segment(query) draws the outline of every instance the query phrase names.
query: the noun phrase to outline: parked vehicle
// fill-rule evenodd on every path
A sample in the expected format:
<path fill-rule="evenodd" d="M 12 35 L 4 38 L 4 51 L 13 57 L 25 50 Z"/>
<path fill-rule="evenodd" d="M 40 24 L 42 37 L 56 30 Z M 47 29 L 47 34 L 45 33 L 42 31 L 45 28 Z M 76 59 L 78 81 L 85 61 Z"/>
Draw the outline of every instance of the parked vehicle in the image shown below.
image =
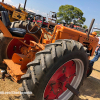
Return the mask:
<path fill-rule="evenodd" d="M 22 92 L 32 92 L 32 94 L 26 93 L 28 94 L 21 94 L 21 100 L 72 100 L 74 96 L 75 95 L 79 95 L 78 91 L 83 82 L 86 77 L 89 65 L 89 57 L 93 55 L 96 47 L 98 43 L 98 38 L 93 35 L 90 35 L 90 32 L 95 19 L 93 19 L 90 25 L 88 32 L 88 34 L 86 34 L 77 30 L 66 27 L 60 25 L 56 25 L 52 34 L 52 35 L 45 30 L 46 29 L 42 27 L 43 21 L 42 19 L 42 24 L 39 26 L 36 22 L 34 25 L 32 29 L 36 26 L 38 28 L 32 32 L 31 31 L 28 27 L 30 25 L 30 21 L 29 24 L 28 22 L 27 29 L 30 34 L 35 34 L 40 30 L 42 31 L 41 34 L 40 38 L 37 43 L 37 41 L 29 41 L 29 45 L 25 39 L 23 42 L 23 40 L 27 34 L 25 29 L 17 28 L 7 28 L 10 24 L 9 17 L 8 19 L 7 11 L 3 11 L 3 8 L 1 12 L 2 22 L 0 19 L 0 30 L 4 37 L 7 37 L 6 41 L 1 41 L 0 48 L 0 55 L 4 55 L 2 59 L 0 58 L 1 61 L 3 58 L 3 63 L 6 64 L 7 68 L 7 74 L 10 75 L 13 81 L 17 82 L 21 79 L 23 79 L 22 87 L 19 90 Z M 22 44 L 20 46 L 16 44 L 13 45 L 14 42 L 18 42 L 19 40 Z M 8 53 L 8 56 L 10 56 L 10 59 L 8 59 L 7 55 L 7 51 L 8 47 L 10 49 Z M 11 42 L 11 39 L 16 39 L 15 41 Z M 51 37 L 50 39 L 48 35 L 52 36 Z M 44 37 L 46 36 L 47 38 Z M 11 44 L 10 46 L 8 45 Z"/>

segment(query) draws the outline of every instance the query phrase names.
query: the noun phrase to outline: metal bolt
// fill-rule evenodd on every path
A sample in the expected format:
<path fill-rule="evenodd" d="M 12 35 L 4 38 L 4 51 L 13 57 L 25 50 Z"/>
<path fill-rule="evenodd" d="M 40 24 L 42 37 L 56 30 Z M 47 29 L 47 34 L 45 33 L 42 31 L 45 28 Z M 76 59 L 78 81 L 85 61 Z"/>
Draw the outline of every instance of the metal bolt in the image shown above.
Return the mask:
<path fill-rule="evenodd" d="M 26 40 L 23 41 L 26 42 Z"/>

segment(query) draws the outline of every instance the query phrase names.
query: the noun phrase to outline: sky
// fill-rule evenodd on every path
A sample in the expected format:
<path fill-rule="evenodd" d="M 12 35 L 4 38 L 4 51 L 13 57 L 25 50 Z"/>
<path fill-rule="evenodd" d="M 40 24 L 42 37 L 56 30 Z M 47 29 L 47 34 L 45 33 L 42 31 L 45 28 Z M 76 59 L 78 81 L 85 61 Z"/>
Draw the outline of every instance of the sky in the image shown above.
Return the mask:
<path fill-rule="evenodd" d="M 90 24 L 93 18 L 95 19 L 95 21 L 93 27 L 95 27 L 100 28 L 100 0 L 27 0 L 26 9 L 31 10 L 33 10 L 35 13 L 40 14 L 46 17 L 47 17 L 47 13 L 48 15 L 50 11 L 58 12 L 59 7 L 62 5 L 66 5 L 66 4 L 75 6 L 76 7 L 82 10 L 84 14 L 83 13 L 83 17 L 87 18 L 86 19 L 85 23 L 82 25 L 87 25 L 89 27 Z M 18 7 L 19 3 L 22 5 L 23 8 L 25 0 L 4 0 L 4 2 L 15 6 Z M 3 0 L 0 0 L 1 1 Z"/>

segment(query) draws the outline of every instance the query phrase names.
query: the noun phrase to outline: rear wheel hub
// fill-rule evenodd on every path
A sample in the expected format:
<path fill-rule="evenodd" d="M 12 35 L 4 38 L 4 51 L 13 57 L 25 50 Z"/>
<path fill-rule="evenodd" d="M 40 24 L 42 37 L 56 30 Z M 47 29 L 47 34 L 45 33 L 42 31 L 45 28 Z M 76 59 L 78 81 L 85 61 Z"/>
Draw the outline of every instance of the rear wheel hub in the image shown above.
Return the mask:
<path fill-rule="evenodd" d="M 45 89 L 44 94 L 44 98 L 45 100 L 58 99 L 58 98 L 63 92 L 67 90 L 66 85 L 68 82 L 70 84 L 72 81 L 75 75 L 76 71 L 76 66 L 74 62 L 75 61 L 71 61 L 67 62 L 60 67 L 53 75 L 49 81 Z"/>

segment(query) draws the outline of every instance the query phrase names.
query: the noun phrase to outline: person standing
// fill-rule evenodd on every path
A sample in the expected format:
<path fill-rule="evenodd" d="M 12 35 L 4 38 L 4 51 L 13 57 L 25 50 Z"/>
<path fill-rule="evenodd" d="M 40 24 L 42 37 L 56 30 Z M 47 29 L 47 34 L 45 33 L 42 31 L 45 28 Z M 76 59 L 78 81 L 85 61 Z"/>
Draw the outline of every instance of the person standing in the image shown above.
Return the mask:
<path fill-rule="evenodd" d="M 74 28 L 74 25 L 72 21 L 69 27 L 71 28 Z"/>
<path fill-rule="evenodd" d="M 98 37 L 99 39 L 98 45 L 95 51 L 96 55 L 95 56 L 91 61 L 90 59 L 90 63 L 93 67 L 95 61 L 97 61 L 99 59 L 100 55 L 100 36 Z"/>

